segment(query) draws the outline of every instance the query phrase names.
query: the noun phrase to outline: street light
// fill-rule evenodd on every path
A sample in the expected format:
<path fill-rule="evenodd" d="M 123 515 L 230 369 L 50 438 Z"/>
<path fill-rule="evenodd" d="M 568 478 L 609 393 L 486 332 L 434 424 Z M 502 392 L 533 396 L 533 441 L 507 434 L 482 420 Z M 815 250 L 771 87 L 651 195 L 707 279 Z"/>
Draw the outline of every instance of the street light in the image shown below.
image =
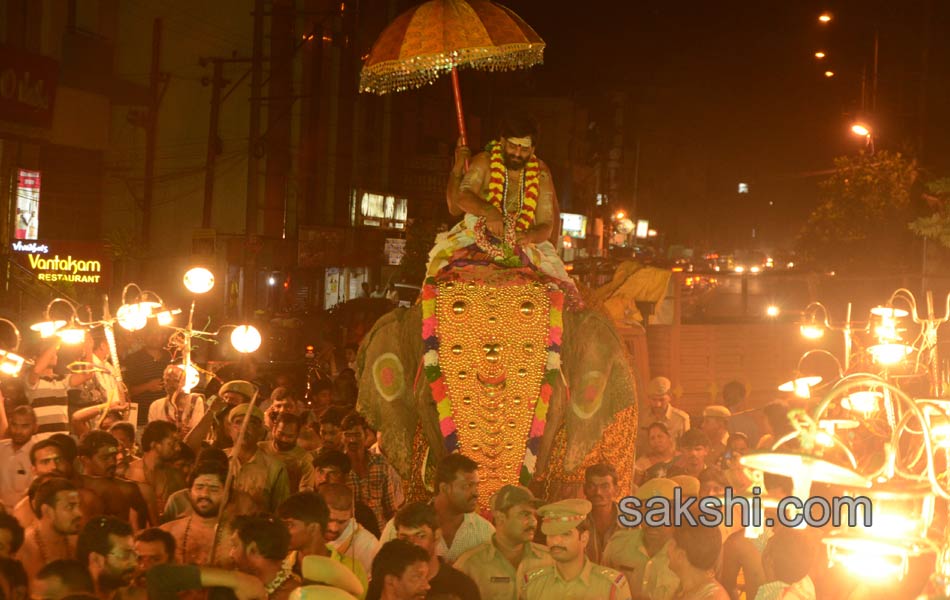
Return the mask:
<path fill-rule="evenodd" d="M 188 393 L 200 383 L 200 374 L 197 368 L 190 364 L 186 364 L 182 363 L 175 366 L 183 371 L 185 382 L 181 389 L 186 393 Z"/>
<path fill-rule="evenodd" d="M 136 283 L 129 283 L 122 289 L 121 298 L 123 303 L 116 312 L 116 321 L 120 326 L 129 331 L 137 331 L 145 328 L 149 317 L 153 316 L 158 317 L 155 309 L 162 307 L 164 303 L 160 297 L 153 292 L 142 290 Z M 131 303 L 126 303 L 129 298 L 128 293 L 133 287 L 136 292 Z M 162 318 L 163 324 L 167 324 L 171 319 Z"/>
<path fill-rule="evenodd" d="M 818 20 L 820 23 L 825 24 L 829 23 L 832 19 L 832 17 L 831 13 L 827 12 L 823 12 L 823 13 L 819 15 Z"/>
<path fill-rule="evenodd" d="M 172 343 L 181 346 L 184 342 L 174 340 L 175 336 L 187 336 L 190 338 L 210 339 L 220 335 L 227 329 L 232 329 L 230 340 L 232 345 L 236 351 L 246 354 L 254 352 L 261 346 L 262 340 L 262 335 L 254 326 L 245 324 L 244 325 L 224 324 L 214 331 L 192 330 L 187 330 L 178 327 Z"/>
<path fill-rule="evenodd" d="M 875 362 L 885 366 L 891 366 L 899 363 L 915 349 L 905 344 L 893 343 L 882 343 L 868 347 L 867 350 L 871 355 Z"/>
<path fill-rule="evenodd" d="M 186 272 L 183 278 L 183 282 L 186 288 L 194 294 L 202 294 L 206 293 L 212 289 L 215 282 L 213 273 L 209 270 L 203 267 L 194 267 Z"/>
<path fill-rule="evenodd" d="M 826 57 L 826 53 L 823 51 L 818 51 L 814 53 L 815 58 L 819 59 L 823 59 Z"/>
<path fill-rule="evenodd" d="M 822 338 L 826 330 L 843 331 L 844 343 L 844 367 L 841 371 L 847 371 L 850 367 L 852 343 L 852 327 L 851 319 L 852 305 L 848 302 L 845 322 L 839 326 L 832 326 L 827 309 L 821 302 L 811 302 L 803 312 L 803 316 L 800 326 L 800 334 L 808 340 L 816 340 Z M 819 310 L 823 314 L 819 317 Z"/>
<path fill-rule="evenodd" d="M 193 267 L 186 272 L 183 277 L 183 283 L 188 290 L 195 295 L 192 300 L 186 329 L 183 330 L 182 347 L 183 362 L 181 366 L 185 374 L 185 384 L 183 389 L 187 393 L 200 382 L 200 377 L 196 369 L 191 364 L 191 343 L 193 327 L 193 319 L 196 306 L 197 296 L 208 292 L 214 287 L 214 276 L 211 271 L 203 267 Z"/>
<path fill-rule="evenodd" d="M 866 146 L 873 155 L 874 150 L 873 137 L 871 128 L 866 124 L 858 122 L 853 124 L 850 129 L 852 133 L 858 136 L 864 137 L 866 141 Z"/>
<path fill-rule="evenodd" d="M 31 330 L 38 332 L 42 338 L 48 338 L 55 335 L 61 339 L 63 343 L 70 345 L 81 344 L 85 338 L 85 329 L 80 325 L 76 306 L 71 302 L 63 298 L 55 298 L 47 305 L 44 315 L 45 320 L 30 326 Z M 54 319 L 51 315 L 51 308 L 58 303 L 62 303 L 69 307 L 70 313 L 68 320 Z"/>
<path fill-rule="evenodd" d="M 827 78 L 831 78 L 835 76 L 835 74 L 834 72 L 830 70 L 826 70 L 823 75 Z"/>
<path fill-rule="evenodd" d="M 254 327 L 250 325 L 241 325 L 234 328 L 230 337 L 231 342 L 233 347 L 239 352 L 247 354 L 255 351 L 260 347 L 262 340 L 260 332 Z"/>

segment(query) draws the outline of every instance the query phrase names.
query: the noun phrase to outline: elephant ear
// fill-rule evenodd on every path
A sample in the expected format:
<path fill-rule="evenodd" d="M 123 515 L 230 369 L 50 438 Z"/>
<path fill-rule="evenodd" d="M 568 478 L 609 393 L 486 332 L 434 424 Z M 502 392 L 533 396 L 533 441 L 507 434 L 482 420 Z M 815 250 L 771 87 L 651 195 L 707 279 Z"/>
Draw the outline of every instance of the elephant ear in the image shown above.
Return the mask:
<path fill-rule="evenodd" d="M 605 430 L 613 421 L 615 415 L 626 408 L 637 405 L 637 389 L 636 380 L 630 368 L 625 346 L 608 318 L 598 313 L 587 311 L 564 311 L 564 340 L 562 356 L 562 369 L 567 381 L 568 393 L 564 395 L 563 421 L 567 430 L 568 440 L 564 468 L 568 473 L 580 466 L 590 451 L 601 441 Z M 635 430 L 629 434 L 635 436 Z"/>
<path fill-rule="evenodd" d="M 380 318 L 364 338 L 358 351 L 357 364 L 359 387 L 357 410 L 380 435 L 380 447 L 387 459 L 402 477 L 408 477 L 412 464 L 413 440 L 419 419 L 413 388 L 422 355 L 421 322 L 421 309 L 418 305 L 410 308 L 397 308 Z"/>

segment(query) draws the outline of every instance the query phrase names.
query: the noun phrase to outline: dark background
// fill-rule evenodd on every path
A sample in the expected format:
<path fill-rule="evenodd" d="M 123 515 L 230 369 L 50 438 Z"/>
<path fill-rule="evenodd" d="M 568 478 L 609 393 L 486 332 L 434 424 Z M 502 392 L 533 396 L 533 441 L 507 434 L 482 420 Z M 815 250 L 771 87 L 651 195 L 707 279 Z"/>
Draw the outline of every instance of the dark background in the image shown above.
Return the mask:
<path fill-rule="evenodd" d="M 469 111 L 484 114 L 486 98 L 476 92 L 485 87 L 509 96 L 565 96 L 594 99 L 608 92 L 623 91 L 636 107 L 633 130 L 640 142 L 639 207 L 663 233 L 668 244 L 742 246 L 742 234 L 733 231 L 736 217 L 754 212 L 764 247 L 790 246 L 803 220 L 818 201 L 817 184 L 838 155 L 858 153 L 865 142 L 848 131 L 858 117 L 873 124 L 876 148 L 903 152 L 920 160 L 925 178 L 950 174 L 950 111 L 950 45 L 946 35 L 950 3 L 930 0 L 817 2 L 813 1 L 752 1 L 546 2 L 511 0 L 504 3 L 532 25 L 547 43 L 544 66 L 507 74 L 466 72 L 462 80 Z M 878 80 L 874 111 L 871 107 L 875 31 L 879 40 Z M 816 18 L 824 11 L 831 11 L 834 20 L 823 26 Z M 752 194 L 739 196 L 737 183 L 748 182 Z M 829 56 L 820 62 L 812 54 L 823 49 Z M 865 109 L 862 114 L 862 78 L 865 86 Z M 826 79 L 823 71 L 832 70 L 836 76 Z"/>

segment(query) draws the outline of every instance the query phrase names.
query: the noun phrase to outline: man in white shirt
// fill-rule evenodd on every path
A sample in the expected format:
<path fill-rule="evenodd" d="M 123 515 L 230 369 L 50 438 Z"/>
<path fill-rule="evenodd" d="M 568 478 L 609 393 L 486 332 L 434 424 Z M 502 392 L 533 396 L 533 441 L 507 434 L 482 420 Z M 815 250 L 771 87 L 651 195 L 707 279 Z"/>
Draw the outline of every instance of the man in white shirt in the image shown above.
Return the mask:
<path fill-rule="evenodd" d="M 204 400 L 200 395 L 196 394 L 185 393 L 182 388 L 184 383 L 184 371 L 177 365 L 170 365 L 165 368 L 163 375 L 163 385 L 167 396 L 158 399 L 151 403 L 148 409 L 148 422 L 163 420 L 176 425 L 183 440 L 204 416 L 205 411 Z"/>
<path fill-rule="evenodd" d="M 362 564 L 367 575 L 371 574 L 373 560 L 377 552 L 378 546 L 378 541 L 376 537 L 356 522 L 354 508 L 354 495 L 352 490 L 344 484 L 327 483 L 319 486 L 318 493 L 327 503 L 329 510 L 329 517 L 327 529 L 324 533 L 328 546 L 344 556 L 353 556 Z"/>
<path fill-rule="evenodd" d="M 35 434 L 37 430 L 37 418 L 33 410 L 28 406 L 21 405 L 16 407 L 8 419 L 8 430 L 9 438 L 0 440 L 0 500 L 8 513 L 12 513 L 18 502 L 24 497 L 34 477 L 34 473 L 30 459 L 30 450 L 38 440 Z"/>
<path fill-rule="evenodd" d="M 490 540 L 495 531 L 491 523 L 477 513 L 479 477 L 477 473 L 478 465 L 475 461 L 460 454 L 450 454 L 442 459 L 437 467 L 434 484 L 438 492 L 432 501 L 437 514 L 442 534 L 437 543 L 436 554 L 442 557 L 450 564 L 464 552 Z M 380 545 L 396 538 L 395 522 L 391 519 L 386 525 L 381 535 Z"/>

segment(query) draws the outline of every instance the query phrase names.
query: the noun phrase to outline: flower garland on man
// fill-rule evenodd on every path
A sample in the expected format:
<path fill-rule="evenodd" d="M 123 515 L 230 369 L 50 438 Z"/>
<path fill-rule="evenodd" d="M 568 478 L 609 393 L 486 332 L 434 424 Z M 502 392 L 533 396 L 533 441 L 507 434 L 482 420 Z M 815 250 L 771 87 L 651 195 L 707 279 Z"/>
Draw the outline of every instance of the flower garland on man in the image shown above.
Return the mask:
<path fill-rule="evenodd" d="M 489 260 L 506 267 L 531 267 L 549 278 L 566 292 L 572 306 L 580 306 L 580 296 L 550 240 L 554 231 L 557 201 L 551 175 L 547 166 L 534 155 L 539 133 L 533 121 L 524 117 L 507 117 L 502 124 L 500 138 L 488 144 L 485 151 L 473 157 L 467 171 L 461 174 L 467 150 L 463 146 L 457 149 L 456 163 L 447 186 L 447 200 L 450 213 L 455 216 L 465 214 L 463 220 L 447 233 L 439 236 L 431 254 L 426 277 L 433 277 L 449 264 L 459 261 Z"/>

